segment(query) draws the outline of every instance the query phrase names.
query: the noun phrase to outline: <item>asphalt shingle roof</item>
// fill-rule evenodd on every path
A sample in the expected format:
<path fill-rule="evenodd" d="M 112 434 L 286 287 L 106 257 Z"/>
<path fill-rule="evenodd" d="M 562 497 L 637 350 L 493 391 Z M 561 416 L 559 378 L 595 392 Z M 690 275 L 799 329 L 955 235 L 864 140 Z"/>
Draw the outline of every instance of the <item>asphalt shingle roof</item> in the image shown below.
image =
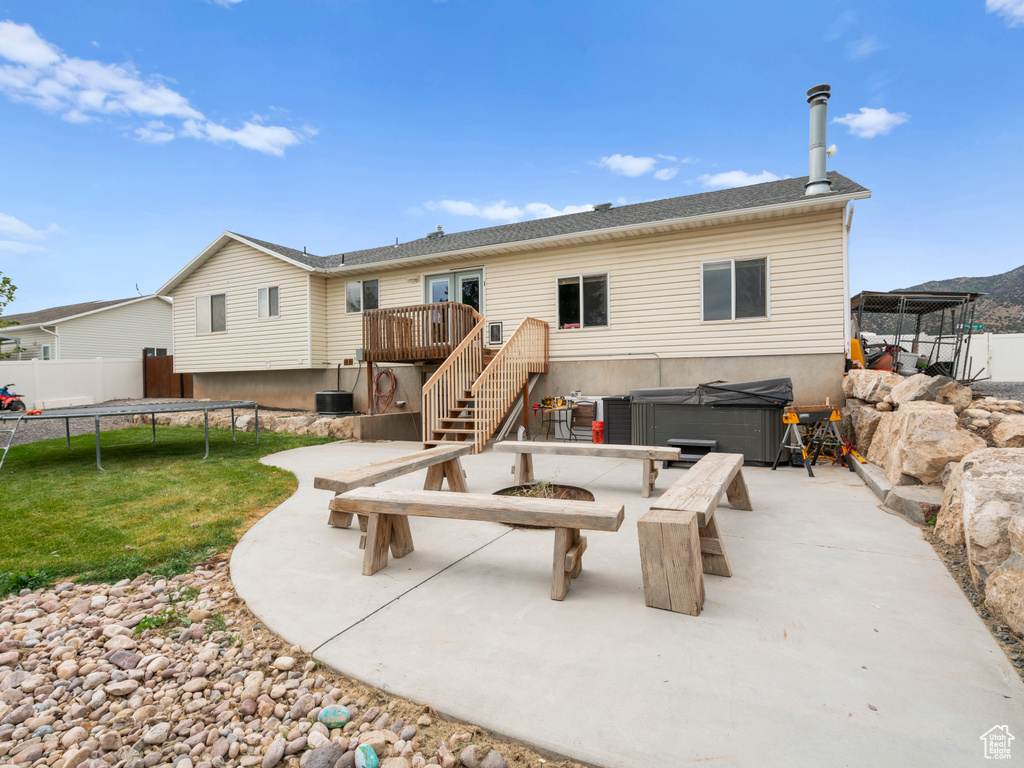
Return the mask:
<path fill-rule="evenodd" d="M 633 225 L 651 224 L 672 219 L 695 217 L 800 201 L 806 199 L 803 188 L 808 180 L 807 176 L 616 207 L 603 211 L 590 211 L 447 234 L 441 237 L 424 238 L 397 245 L 391 245 L 321 257 L 246 236 L 240 236 L 299 263 L 321 269 L 363 265 L 556 236 L 577 234 Z M 814 196 L 820 201 L 835 196 L 867 192 L 866 188 L 835 172 L 828 172 L 832 191 Z"/>
<path fill-rule="evenodd" d="M 20 325 L 31 325 L 54 322 L 59 320 L 131 301 L 140 297 L 136 296 L 123 299 L 103 301 L 97 301 L 54 307 L 33 312 L 2 316 L 2 320 L 9 322 L 14 322 Z"/>

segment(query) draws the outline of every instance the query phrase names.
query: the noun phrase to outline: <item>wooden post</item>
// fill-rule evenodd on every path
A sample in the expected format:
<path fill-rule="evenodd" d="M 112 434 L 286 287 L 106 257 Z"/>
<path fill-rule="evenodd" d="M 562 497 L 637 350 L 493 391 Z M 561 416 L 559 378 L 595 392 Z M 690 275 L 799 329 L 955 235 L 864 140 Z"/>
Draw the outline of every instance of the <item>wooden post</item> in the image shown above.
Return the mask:
<path fill-rule="evenodd" d="M 649 498 L 654 490 L 656 479 L 658 476 L 658 470 L 653 459 L 643 459 L 643 469 L 641 494 L 643 498 Z"/>
<path fill-rule="evenodd" d="M 528 436 L 530 431 L 529 422 L 529 416 L 530 412 L 529 403 L 529 373 L 527 373 L 527 379 L 523 386 L 521 395 L 522 397 L 522 425 L 527 430 Z"/>
<path fill-rule="evenodd" d="M 570 572 L 566 570 L 566 557 L 573 545 L 573 531 L 578 536 L 578 530 L 565 528 L 554 528 L 554 552 L 552 572 L 552 581 L 551 600 L 563 600 L 569 589 L 571 578 Z"/>
<path fill-rule="evenodd" d="M 742 474 L 742 470 L 736 472 L 736 474 L 731 483 L 726 487 L 726 494 L 732 509 L 741 510 L 752 511 L 753 509 L 746 484 Z"/>
<path fill-rule="evenodd" d="M 392 522 L 390 546 L 391 555 L 397 559 L 401 558 L 414 551 L 414 549 L 408 517 L 396 515 L 392 517 Z"/>
<path fill-rule="evenodd" d="M 368 400 L 367 413 L 372 415 L 374 413 L 373 390 L 374 387 L 373 382 L 373 364 L 371 361 L 367 361 L 367 392 Z"/>
<path fill-rule="evenodd" d="M 370 514 L 366 536 L 363 568 L 362 572 L 364 576 L 370 576 L 387 565 L 388 559 L 388 552 L 391 543 L 392 515 L 386 514 Z"/>
<path fill-rule="evenodd" d="M 705 596 L 701 564 L 701 552 L 696 512 L 651 509 L 638 520 L 638 530 L 645 600 L 648 606 L 696 616 L 700 614 Z"/>
<path fill-rule="evenodd" d="M 732 576 L 731 566 L 723 547 L 716 519 L 712 513 L 705 526 L 698 529 L 703 573 L 728 577 Z"/>

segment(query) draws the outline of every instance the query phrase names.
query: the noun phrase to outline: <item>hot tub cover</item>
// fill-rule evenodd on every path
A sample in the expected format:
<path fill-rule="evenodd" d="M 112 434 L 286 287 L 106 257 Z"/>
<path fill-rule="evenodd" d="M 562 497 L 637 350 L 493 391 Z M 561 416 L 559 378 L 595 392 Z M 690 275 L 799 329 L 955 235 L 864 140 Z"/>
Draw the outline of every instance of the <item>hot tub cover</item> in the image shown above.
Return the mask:
<path fill-rule="evenodd" d="M 630 397 L 632 403 L 655 403 L 670 404 L 781 407 L 791 404 L 793 400 L 793 391 L 791 378 L 782 377 L 738 382 L 730 382 L 718 381 L 701 384 L 696 387 L 665 387 L 631 390 Z"/>

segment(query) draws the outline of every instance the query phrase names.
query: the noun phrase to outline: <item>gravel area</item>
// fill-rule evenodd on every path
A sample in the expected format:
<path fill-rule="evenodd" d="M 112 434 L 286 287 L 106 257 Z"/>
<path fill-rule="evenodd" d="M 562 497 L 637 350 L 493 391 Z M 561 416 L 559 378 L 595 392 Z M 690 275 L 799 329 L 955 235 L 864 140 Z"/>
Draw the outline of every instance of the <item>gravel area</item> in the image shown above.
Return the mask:
<path fill-rule="evenodd" d="M 990 396 L 1005 400 L 1019 400 L 1024 401 L 1024 382 L 990 382 L 982 381 L 974 384 L 971 388 L 976 397 L 981 397 Z"/>
<path fill-rule="evenodd" d="M 24 420 L 19 426 L 12 445 L 15 446 L 55 438 L 64 438 L 66 434 L 66 427 L 63 419 Z M 135 425 L 131 416 L 100 417 L 100 431 L 118 430 Z M 70 420 L 70 431 L 72 435 L 95 434 L 95 425 L 92 418 L 78 418 Z M 171 402 L 175 403 L 190 402 L 177 399 L 140 398 L 128 400 L 110 400 L 98 405 L 110 406 L 131 403 L 160 403 Z M 3 428 L 10 428 L 10 422 L 4 422 Z"/>
<path fill-rule="evenodd" d="M 203 563 L 188 574 L 168 579 L 144 575 L 112 585 L 60 584 L 0 600 L 0 767 L 9 768 L 207 768 L 423 768 L 429 764 L 450 768 L 533 768 L 546 762 L 540 755 L 520 745 L 503 741 L 472 725 L 448 721 L 433 710 L 338 675 L 263 628 L 248 611 L 233 589 L 225 560 Z M 548 761 L 547 768 L 581 768 L 578 763 Z M 664 764 L 679 764 L 678 755 Z"/>

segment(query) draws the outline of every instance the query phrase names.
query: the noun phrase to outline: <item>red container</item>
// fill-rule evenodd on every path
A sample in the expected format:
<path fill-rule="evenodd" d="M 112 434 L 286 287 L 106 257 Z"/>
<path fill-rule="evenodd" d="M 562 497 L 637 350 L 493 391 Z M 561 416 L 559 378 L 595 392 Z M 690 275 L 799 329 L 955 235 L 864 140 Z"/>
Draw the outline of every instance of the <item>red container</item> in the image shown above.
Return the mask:
<path fill-rule="evenodd" d="M 604 422 L 596 420 L 592 422 L 592 439 L 594 444 L 604 444 Z"/>

